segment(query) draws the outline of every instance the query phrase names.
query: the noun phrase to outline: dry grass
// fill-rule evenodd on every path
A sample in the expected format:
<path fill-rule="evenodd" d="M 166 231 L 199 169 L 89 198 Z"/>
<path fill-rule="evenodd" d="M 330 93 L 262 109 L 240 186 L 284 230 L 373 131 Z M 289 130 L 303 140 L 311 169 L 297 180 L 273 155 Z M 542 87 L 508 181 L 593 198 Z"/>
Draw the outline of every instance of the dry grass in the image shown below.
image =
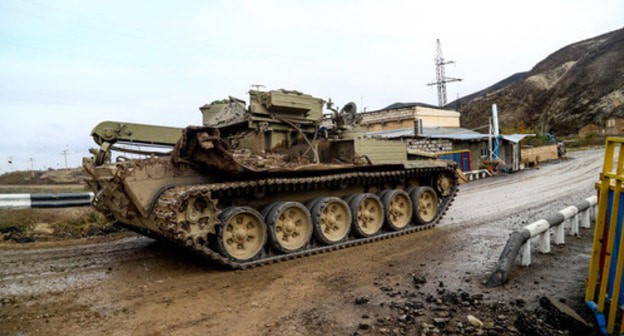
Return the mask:
<path fill-rule="evenodd" d="M 0 241 L 28 242 L 44 240 L 57 240 L 67 238 L 78 238 L 115 232 L 120 230 L 111 224 L 100 214 L 91 207 L 78 207 L 74 208 L 40 209 L 0 210 Z M 81 192 L 86 191 L 86 186 L 82 181 L 84 177 L 80 169 L 59 170 L 10 172 L 0 176 L 0 193 L 54 193 Z"/>
<path fill-rule="evenodd" d="M 84 178 L 81 168 L 73 168 L 71 169 L 56 169 L 58 170 L 51 169 L 43 171 L 18 171 L 10 172 L 0 175 L 0 184 L 17 185 L 39 185 L 43 184 L 47 185 L 68 184 L 77 184 L 82 182 Z"/>
<path fill-rule="evenodd" d="M 78 238 L 96 235 L 106 234 L 119 231 L 120 230 L 109 223 L 105 218 L 91 207 L 79 207 L 75 208 L 53 209 L 30 209 L 8 210 L 0 210 L 0 241 L 29 242 L 41 240 L 54 240 L 68 238 Z M 36 228 L 42 227 L 50 228 L 54 231 L 50 233 L 45 233 L 37 232 Z"/>
<path fill-rule="evenodd" d="M 87 191 L 86 184 L 77 184 L 55 185 L 16 185 L 0 184 L 0 193 L 57 193 L 78 192 L 82 192 Z"/>

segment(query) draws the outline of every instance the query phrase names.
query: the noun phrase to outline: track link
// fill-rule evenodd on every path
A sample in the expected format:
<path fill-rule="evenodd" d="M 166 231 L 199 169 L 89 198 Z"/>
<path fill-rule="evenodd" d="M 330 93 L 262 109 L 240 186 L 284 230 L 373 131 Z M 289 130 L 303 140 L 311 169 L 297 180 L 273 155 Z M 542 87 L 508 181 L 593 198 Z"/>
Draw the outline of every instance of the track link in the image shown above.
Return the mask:
<path fill-rule="evenodd" d="M 155 233 L 185 248 L 189 249 L 215 263 L 234 269 L 244 269 L 327 252 L 400 236 L 432 228 L 444 217 L 458 190 L 458 178 L 453 179 L 450 195 L 442 198 L 436 217 L 431 224 L 417 226 L 413 224 L 400 231 L 386 231 L 367 238 L 358 238 L 351 235 L 346 241 L 332 245 L 312 246 L 304 250 L 287 254 L 278 254 L 269 247 L 265 248 L 265 252 L 257 259 L 242 262 L 225 257 L 208 247 L 205 240 L 198 241 L 181 237 L 175 230 L 175 219 L 180 211 L 180 207 L 191 195 L 199 195 L 216 194 L 220 192 L 236 195 L 249 194 L 263 188 L 269 188 L 276 191 L 290 191 L 316 189 L 321 189 L 342 184 L 367 184 L 384 183 L 431 177 L 444 172 L 455 177 L 454 169 L 450 167 L 438 167 L 434 168 L 416 168 L 399 171 L 363 172 L 351 172 L 324 176 L 285 178 L 271 178 L 264 180 L 255 180 L 207 184 L 209 185 L 175 187 L 167 190 L 158 199 L 151 217 L 163 231 Z"/>

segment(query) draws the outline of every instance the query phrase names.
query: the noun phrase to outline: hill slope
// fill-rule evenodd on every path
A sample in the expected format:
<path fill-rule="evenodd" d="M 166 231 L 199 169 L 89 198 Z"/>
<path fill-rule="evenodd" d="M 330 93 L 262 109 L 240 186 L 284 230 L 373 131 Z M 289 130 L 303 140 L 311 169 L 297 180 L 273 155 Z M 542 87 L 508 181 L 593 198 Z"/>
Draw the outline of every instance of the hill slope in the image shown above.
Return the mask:
<path fill-rule="evenodd" d="M 43 171 L 20 171 L 10 172 L 0 175 L 0 185 L 43 185 L 66 184 L 83 184 L 84 176 L 81 168 L 72 168 L 70 169 L 61 169 L 55 170 L 51 169 Z"/>
<path fill-rule="evenodd" d="M 472 128 L 487 124 L 493 102 L 498 105 L 501 128 L 520 130 L 530 128 L 560 134 L 576 133 L 581 127 L 591 123 L 603 126 L 606 119 L 612 117 L 624 118 L 624 28 L 603 35 L 569 45 L 552 54 L 538 64 L 529 72 L 514 75 L 480 92 L 465 97 L 448 105 L 459 108 L 463 127 Z"/>

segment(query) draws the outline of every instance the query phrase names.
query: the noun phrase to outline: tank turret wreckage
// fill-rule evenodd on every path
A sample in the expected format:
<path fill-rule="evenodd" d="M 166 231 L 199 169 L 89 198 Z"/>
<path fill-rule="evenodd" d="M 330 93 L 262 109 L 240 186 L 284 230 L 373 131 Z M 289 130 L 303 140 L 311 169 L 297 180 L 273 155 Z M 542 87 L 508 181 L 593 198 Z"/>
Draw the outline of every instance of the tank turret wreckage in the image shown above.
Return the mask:
<path fill-rule="evenodd" d="M 458 182 L 455 163 L 430 157 L 409 155 L 405 143 L 369 138 L 359 125 L 361 118 L 352 102 L 337 110 L 332 103 L 295 91 L 279 90 L 265 91 L 251 90 L 249 103 L 233 97 L 202 106 L 203 126 L 177 128 L 109 121 L 100 123 L 91 133 L 99 148 L 91 150 L 93 155 L 83 160 L 87 183 L 95 193 L 94 206 L 113 222 L 151 237 L 171 241 L 216 263 L 235 268 L 245 268 L 377 241 L 433 227 L 443 216 L 455 197 Z M 331 111 L 332 127 L 321 127 L 324 105 Z M 137 149 L 127 145 L 139 145 Z"/>

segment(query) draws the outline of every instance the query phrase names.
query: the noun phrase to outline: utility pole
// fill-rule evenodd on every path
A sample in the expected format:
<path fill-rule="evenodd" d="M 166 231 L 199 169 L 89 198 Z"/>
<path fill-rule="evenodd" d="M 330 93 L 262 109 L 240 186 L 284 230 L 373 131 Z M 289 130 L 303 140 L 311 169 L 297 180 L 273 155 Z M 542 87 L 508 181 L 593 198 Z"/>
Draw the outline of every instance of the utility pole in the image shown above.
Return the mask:
<path fill-rule="evenodd" d="M 499 150 L 500 152 L 499 146 L 501 135 L 500 137 L 499 123 L 498 112 L 496 104 L 492 104 L 492 116 L 490 119 L 490 127 L 489 138 L 490 160 L 494 159 L 498 160 L 500 159 Z"/>
<path fill-rule="evenodd" d="M 31 169 L 30 172 L 31 178 L 35 178 L 34 164 L 34 160 L 31 156 L 29 159 Z"/>
<path fill-rule="evenodd" d="M 447 98 L 446 83 L 460 81 L 463 79 L 457 78 L 451 78 L 445 76 L 445 65 L 455 63 L 454 61 L 445 61 L 442 53 L 441 44 L 439 39 L 436 40 L 437 47 L 435 61 L 436 69 L 436 81 L 426 85 L 430 86 L 437 85 L 438 105 L 441 107 L 445 106 L 447 102 Z"/>
<path fill-rule="evenodd" d="M 63 155 L 64 156 L 65 168 L 68 169 L 67 155 L 69 154 L 69 150 L 67 149 L 63 149 L 61 155 Z"/>

